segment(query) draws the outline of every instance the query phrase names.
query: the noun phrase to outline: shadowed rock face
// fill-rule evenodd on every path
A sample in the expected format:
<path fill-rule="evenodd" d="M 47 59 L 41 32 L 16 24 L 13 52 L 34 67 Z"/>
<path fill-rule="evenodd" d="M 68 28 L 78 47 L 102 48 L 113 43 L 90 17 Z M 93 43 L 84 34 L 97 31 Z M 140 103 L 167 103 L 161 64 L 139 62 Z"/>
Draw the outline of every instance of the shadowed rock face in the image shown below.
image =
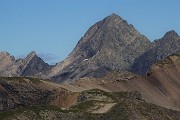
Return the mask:
<path fill-rule="evenodd" d="M 47 81 L 43 81 L 37 78 L 23 77 L 0 77 L 0 112 L 5 111 L 16 108 L 23 107 L 31 106 L 36 105 L 53 105 L 59 107 L 66 108 L 70 107 L 75 104 L 77 97 L 80 94 L 78 93 L 74 93 L 65 89 L 64 89 L 57 85 L 58 87 L 52 83 Z"/>
<path fill-rule="evenodd" d="M 39 105 L 46 104 L 51 100 L 53 95 L 52 91 L 43 89 L 44 88 L 39 88 L 38 85 L 31 83 L 26 83 L 25 80 L 22 79 L 24 78 L 0 78 L 0 111 L 3 111 L 12 109 L 17 107 L 33 105 Z M 13 79 L 11 80 L 5 80 L 7 79 Z M 16 81 L 19 80 L 19 83 Z M 22 82 L 23 80 L 25 82 Z M 27 78 L 26 80 L 28 80 Z"/>
<path fill-rule="evenodd" d="M 108 71 L 113 70 L 126 70 L 130 68 L 134 62 L 134 60 L 145 52 L 150 48 L 150 41 L 144 36 L 139 33 L 133 26 L 129 24 L 124 20 L 116 14 L 112 14 L 112 15 L 107 17 L 101 21 L 93 25 L 80 40 L 74 49 L 68 57 L 64 61 L 60 63 L 51 70 L 49 76 L 54 80 L 58 82 L 69 81 L 67 82 L 73 81 L 80 78 L 85 76 L 92 77 L 101 77 L 105 75 Z"/>
<path fill-rule="evenodd" d="M 1 61 L 0 62 L 0 75 L 3 76 L 33 76 L 35 75 L 43 72 L 46 71 L 52 67 L 50 66 L 46 63 L 40 58 L 38 57 L 34 51 L 29 54 L 28 54 L 26 58 L 22 59 L 15 60 L 14 57 L 9 55 L 9 53 L 5 53 L 5 52 L 0 54 Z"/>
<path fill-rule="evenodd" d="M 173 30 L 168 32 L 160 39 L 159 40 L 155 40 L 152 47 L 146 52 L 141 56 L 135 60 L 135 62 L 132 67 L 131 70 L 132 72 L 140 74 L 145 74 L 148 70 L 152 64 L 156 63 L 157 61 L 162 59 L 172 54 L 177 53 L 175 54 L 180 54 L 180 36 Z"/>

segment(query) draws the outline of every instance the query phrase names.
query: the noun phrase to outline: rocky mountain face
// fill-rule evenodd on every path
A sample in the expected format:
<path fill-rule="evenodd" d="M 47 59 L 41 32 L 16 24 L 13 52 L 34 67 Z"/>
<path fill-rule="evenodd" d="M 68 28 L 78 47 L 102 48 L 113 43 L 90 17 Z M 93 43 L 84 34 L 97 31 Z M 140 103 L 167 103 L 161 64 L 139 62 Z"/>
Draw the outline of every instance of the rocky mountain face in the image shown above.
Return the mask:
<path fill-rule="evenodd" d="M 57 82 L 61 82 L 66 81 L 70 82 L 78 79 L 82 77 L 101 77 L 105 75 L 108 71 L 115 70 L 128 70 L 133 64 L 136 58 L 140 57 L 141 55 L 149 49 L 151 44 L 149 40 L 145 36 L 140 34 L 133 26 L 129 24 L 119 16 L 115 14 L 112 14 L 101 21 L 93 25 L 80 40 L 74 49 L 71 53 L 65 60 L 54 67 L 49 73 L 50 78 Z"/>
<path fill-rule="evenodd" d="M 162 38 L 154 41 L 152 47 L 142 55 L 138 58 L 135 61 L 131 69 L 132 72 L 144 75 L 148 70 L 151 66 L 152 65 L 158 61 L 161 60 L 166 57 L 172 54 L 180 54 L 180 36 L 173 30 L 168 32 Z"/>
<path fill-rule="evenodd" d="M 9 53 L 3 52 L 1 52 L 0 57 L 1 61 L 0 62 L 0 75 L 3 76 L 33 76 L 39 73 L 41 73 L 45 71 L 46 71 L 51 68 L 51 66 L 44 62 L 41 58 L 37 56 L 35 52 L 34 51 L 29 54 L 28 54 L 26 58 L 22 59 L 15 60 L 15 58 L 14 57 L 9 55 Z"/>

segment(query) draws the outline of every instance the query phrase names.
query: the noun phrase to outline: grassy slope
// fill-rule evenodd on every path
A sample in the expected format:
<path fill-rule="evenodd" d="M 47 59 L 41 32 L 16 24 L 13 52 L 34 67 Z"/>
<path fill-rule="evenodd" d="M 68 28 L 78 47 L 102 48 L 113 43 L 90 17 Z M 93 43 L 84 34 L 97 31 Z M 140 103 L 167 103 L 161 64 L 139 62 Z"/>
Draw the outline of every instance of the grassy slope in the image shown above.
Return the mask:
<path fill-rule="evenodd" d="M 104 102 L 102 101 L 94 100 L 87 100 L 80 102 L 79 103 L 68 110 L 62 110 L 59 108 L 52 106 L 35 106 L 24 108 L 15 109 L 10 111 L 0 113 L 0 118 L 1 120 L 5 119 L 13 120 L 11 119 L 17 120 L 21 120 L 25 119 L 30 120 L 32 119 L 37 120 L 49 120 L 53 119 L 70 120 L 100 120 L 132 120 L 130 119 L 137 120 L 145 119 L 148 120 L 178 120 L 178 117 L 180 117 L 180 113 L 157 106 L 153 104 L 148 103 L 141 99 L 140 100 L 137 92 L 127 93 L 129 92 L 109 93 L 99 90 L 91 90 L 89 91 L 83 91 L 86 93 L 95 95 L 103 95 L 112 98 L 113 101 L 118 103 L 113 107 L 113 108 L 106 113 L 102 114 L 93 114 L 85 111 L 90 108 L 96 103 L 100 102 Z"/>

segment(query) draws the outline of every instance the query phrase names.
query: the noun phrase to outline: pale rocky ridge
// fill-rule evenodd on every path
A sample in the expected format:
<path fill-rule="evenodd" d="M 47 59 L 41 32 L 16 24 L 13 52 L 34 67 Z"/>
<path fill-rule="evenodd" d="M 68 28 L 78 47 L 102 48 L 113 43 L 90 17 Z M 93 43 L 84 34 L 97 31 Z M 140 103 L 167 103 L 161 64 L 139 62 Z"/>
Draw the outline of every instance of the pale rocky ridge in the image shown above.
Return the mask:
<path fill-rule="evenodd" d="M 39 57 L 38 57 L 34 51 L 32 51 L 32 52 L 28 54 L 26 58 L 22 59 L 19 59 L 15 60 L 15 58 L 8 53 L 5 54 L 3 51 L 0 55 L 1 60 L 0 63 L 1 66 L 0 67 L 0 75 L 3 76 L 35 76 L 37 74 L 42 73 L 50 69 L 53 66 L 51 66 L 46 63 Z"/>

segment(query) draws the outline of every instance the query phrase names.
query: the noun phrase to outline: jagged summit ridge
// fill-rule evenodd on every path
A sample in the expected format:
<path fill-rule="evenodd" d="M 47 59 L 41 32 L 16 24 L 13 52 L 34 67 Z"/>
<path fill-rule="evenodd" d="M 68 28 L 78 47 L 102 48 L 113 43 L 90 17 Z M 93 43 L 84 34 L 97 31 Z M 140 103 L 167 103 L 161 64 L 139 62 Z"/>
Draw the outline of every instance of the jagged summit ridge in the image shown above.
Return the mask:
<path fill-rule="evenodd" d="M 105 18 L 103 19 L 106 19 L 108 22 L 108 20 L 121 21 L 124 19 L 122 18 L 118 15 L 114 13 L 112 13 L 112 14 L 108 16 Z"/>
<path fill-rule="evenodd" d="M 26 56 L 29 57 L 33 57 L 38 55 L 35 53 L 37 52 L 33 51 L 31 52 Z"/>
<path fill-rule="evenodd" d="M 166 32 L 164 36 L 165 38 L 170 37 L 174 37 L 175 38 L 180 36 L 178 34 L 175 30 L 171 30 L 171 31 Z"/>
<path fill-rule="evenodd" d="M 10 53 L 3 51 L 1 52 L 0 53 L 0 57 L 1 59 L 6 58 L 10 58 L 12 62 L 13 61 L 15 60 L 15 57 L 10 55 Z"/>
<path fill-rule="evenodd" d="M 38 57 L 35 51 L 30 52 L 26 57 L 25 57 L 23 61 L 27 63 L 28 62 L 37 57 Z"/>
<path fill-rule="evenodd" d="M 0 51 L 0 55 L 4 55 L 8 56 L 11 55 L 7 52 L 3 51 L 1 53 Z"/>

